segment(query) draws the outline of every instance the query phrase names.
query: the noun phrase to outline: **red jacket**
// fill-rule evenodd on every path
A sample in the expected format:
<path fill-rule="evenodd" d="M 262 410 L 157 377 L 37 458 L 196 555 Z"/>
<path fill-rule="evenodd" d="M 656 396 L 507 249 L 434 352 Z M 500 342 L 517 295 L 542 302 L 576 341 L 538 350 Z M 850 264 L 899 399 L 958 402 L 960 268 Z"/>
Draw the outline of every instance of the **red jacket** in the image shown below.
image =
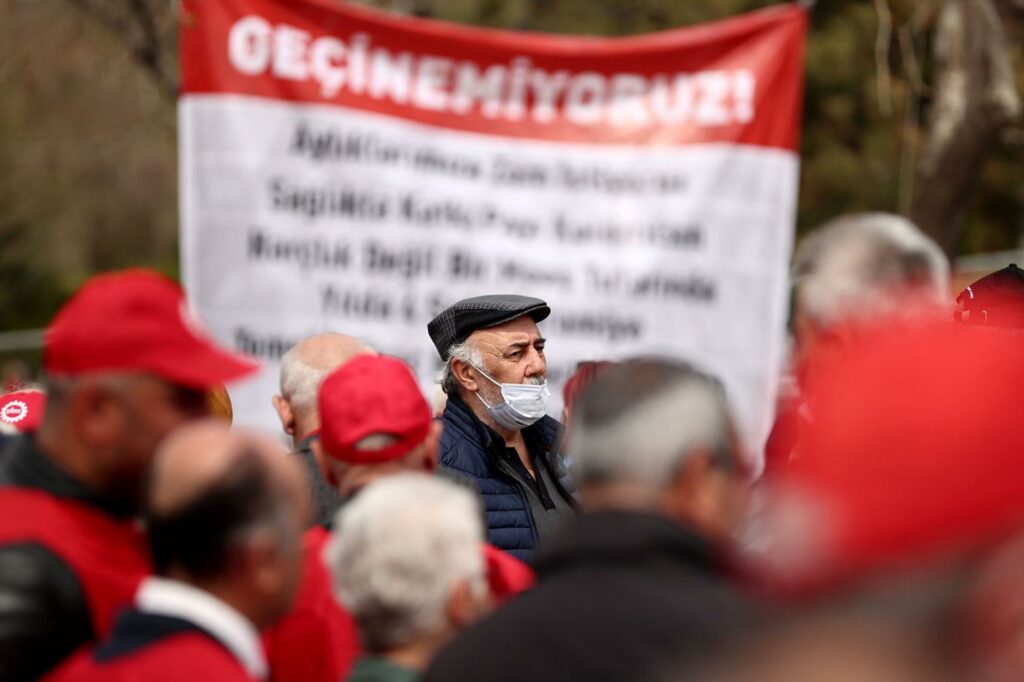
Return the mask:
<path fill-rule="evenodd" d="M 323 550 L 329 537 L 328 533 L 321 526 L 315 526 L 306 532 L 304 539 L 303 573 L 295 603 L 290 613 L 263 635 L 270 671 L 270 679 L 275 682 L 337 682 L 346 678 L 359 652 L 359 642 L 356 627 L 350 616 L 337 602 L 334 597 L 329 573 L 322 559 Z"/>
<path fill-rule="evenodd" d="M 59 497 L 38 489 L 5 487 L 0 489 L 0 545 L 31 542 L 41 545 L 65 562 L 77 576 L 90 610 L 94 633 L 97 638 L 105 637 L 111 630 L 116 613 L 129 605 L 140 582 L 150 571 L 149 558 L 142 535 L 132 521 L 112 517 L 96 508 L 68 498 Z"/>
<path fill-rule="evenodd" d="M 173 617 L 129 611 L 120 619 L 111 639 L 95 650 L 80 652 L 46 681 L 49 682 L 183 682 L 254 682 L 255 678 L 249 675 L 241 664 L 218 640 L 186 621 Z"/>

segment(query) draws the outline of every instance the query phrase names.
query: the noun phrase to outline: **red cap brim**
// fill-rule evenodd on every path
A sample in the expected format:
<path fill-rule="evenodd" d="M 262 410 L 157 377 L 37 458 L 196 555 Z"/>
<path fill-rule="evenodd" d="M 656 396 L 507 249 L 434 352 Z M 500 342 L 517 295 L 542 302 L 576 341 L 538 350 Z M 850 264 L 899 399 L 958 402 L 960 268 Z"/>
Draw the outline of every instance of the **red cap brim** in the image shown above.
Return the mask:
<path fill-rule="evenodd" d="M 151 358 L 147 364 L 150 371 L 161 378 L 174 384 L 192 388 L 205 389 L 221 385 L 254 373 L 260 368 L 260 363 L 245 356 L 224 351 L 215 346 L 198 341 L 186 348 L 178 348 L 172 353 L 162 353 Z"/>

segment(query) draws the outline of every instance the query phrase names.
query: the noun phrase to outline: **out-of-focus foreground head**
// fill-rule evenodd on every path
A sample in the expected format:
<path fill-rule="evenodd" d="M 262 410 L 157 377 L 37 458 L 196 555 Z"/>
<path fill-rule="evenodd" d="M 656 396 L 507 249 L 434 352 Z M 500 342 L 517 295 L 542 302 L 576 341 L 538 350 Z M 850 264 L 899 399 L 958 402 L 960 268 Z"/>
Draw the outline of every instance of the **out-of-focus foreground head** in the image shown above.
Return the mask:
<path fill-rule="evenodd" d="M 1018 332 L 1024 332 L 1024 270 L 1011 263 L 1007 267 L 984 276 L 967 287 L 957 296 L 954 319 L 962 323 Z"/>
<path fill-rule="evenodd" d="M 827 358 L 806 391 L 815 409 L 799 456 L 788 467 L 764 519 L 769 532 L 762 558 L 781 582 L 811 587 L 845 585 L 971 556 L 1024 525 L 1024 478 L 1020 456 L 1024 449 L 1024 421 L 1020 417 L 1020 381 L 1024 374 L 1024 350 L 1017 339 L 947 322 L 897 326 L 861 338 L 840 358 Z"/>
<path fill-rule="evenodd" d="M 710 539 L 724 541 L 730 537 L 746 512 L 746 485 L 738 457 L 735 433 L 723 390 L 717 381 L 682 363 L 669 360 L 637 359 L 609 368 L 586 389 L 577 404 L 570 438 L 570 454 L 587 508 L 631 508 L 652 510 L 687 524 Z"/>
<path fill-rule="evenodd" d="M 359 354 L 375 354 L 374 350 L 359 339 L 340 333 L 323 333 L 304 339 L 291 348 L 282 358 L 280 376 L 280 394 L 273 397 L 273 403 L 285 432 L 296 440 L 303 438 L 319 427 L 317 396 L 321 384 L 328 374 Z"/>
<path fill-rule="evenodd" d="M 869 321 L 894 315 L 902 316 L 913 315 L 944 305 L 949 296 L 949 263 L 939 246 L 905 218 L 887 213 L 865 213 L 843 216 L 826 223 L 807 236 L 798 247 L 794 259 L 793 270 L 798 283 L 797 331 L 803 343 L 807 336 L 841 323 Z"/>
<path fill-rule="evenodd" d="M 411 370 L 399 359 L 382 355 L 364 355 L 353 359 L 329 375 L 322 383 L 319 399 L 321 445 L 325 454 L 328 478 L 343 497 L 350 497 L 373 479 L 403 471 L 433 472 L 436 466 L 441 423 L 433 420 L 430 407 L 423 396 Z"/>
<path fill-rule="evenodd" d="M 561 422 L 567 430 L 571 430 L 571 423 L 576 403 L 580 396 L 593 382 L 596 377 L 615 364 L 609 361 L 584 361 L 578 363 L 574 372 L 566 381 L 563 387 L 563 410 Z"/>
<path fill-rule="evenodd" d="M 48 401 L 36 442 L 71 475 L 106 496 L 138 504 L 142 479 L 157 444 L 171 429 L 186 420 L 206 415 L 205 390 L 256 371 L 258 363 L 219 347 L 209 339 L 196 320 L 191 317 L 180 288 L 164 276 L 146 270 L 130 270 L 93 277 L 58 311 L 44 337 L 44 365 L 48 378 Z"/>
<path fill-rule="evenodd" d="M 424 654 L 420 663 L 425 666 L 433 652 L 453 635 L 484 613 L 489 603 L 483 552 L 484 533 L 478 499 L 470 492 L 451 482 L 422 474 L 405 473 L 374 482 L 339 513 L 336 524 L 337 530 L 325 554 L 338 596 L 357 621 L 366 651 L 379 656 L 401 650 L 418 650 Z"/>
<path fill-rule="evenodd" d="M 179 580 L 209 592 L 236 608 L 260 628 L 270 623 L 289 609 L 299 580 L 301 561 L 301 539 L 309 504 L 303 471 L 274 438 L 244 429 L 231 430 L 222 420 L 209 419 L 184 426 L 172 433 L 160 447 L 154 461 L 149 484 L 146 516 L 155 572 L 159 576 Z"/>

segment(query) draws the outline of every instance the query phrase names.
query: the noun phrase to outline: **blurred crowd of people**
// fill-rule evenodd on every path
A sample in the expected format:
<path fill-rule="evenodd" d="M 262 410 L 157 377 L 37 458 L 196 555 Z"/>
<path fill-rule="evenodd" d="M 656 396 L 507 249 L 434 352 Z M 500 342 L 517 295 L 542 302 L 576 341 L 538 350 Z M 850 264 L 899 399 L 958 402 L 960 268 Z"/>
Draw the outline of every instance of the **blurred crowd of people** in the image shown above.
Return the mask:
<path fill-rule="evenodd" d="M 484 295 L 451 303 L 425 330 L 443 365 L 444 406 L 434 411 L 405 363 L 339 332 L 299 341 L 282 359 L 280 393 L 271 399 L 287 439 L 234 425 L 226 385 L 250 374 L 258 365 L 208 339 L 173 281 L 142 269 L 105 274 L 89 280 L 58 312 L 44 335 L 45 385 L 9 386 L 0 406 L 0 680 L 248 680 L 357 682 L 503 680 L 972 680 L 1002 682 L 1024 678 L 1024 429 L 1015 407 L 1024 368 L 1024 271 L 1011 264 L 952 296 L 947 259 L 935 244 L 904 218 L 885 213 L 838 217 L 803 240 L 794 258 L 793 352 L 772 432 L 762 453 L 739 441 L 725 390 L 716 377 L 681 359 L 649 357 L 583 363 L 565 386 L 562 421 L 549 417 L 543 320 L 559 313 L 542 300 L 516 294 Z"/>

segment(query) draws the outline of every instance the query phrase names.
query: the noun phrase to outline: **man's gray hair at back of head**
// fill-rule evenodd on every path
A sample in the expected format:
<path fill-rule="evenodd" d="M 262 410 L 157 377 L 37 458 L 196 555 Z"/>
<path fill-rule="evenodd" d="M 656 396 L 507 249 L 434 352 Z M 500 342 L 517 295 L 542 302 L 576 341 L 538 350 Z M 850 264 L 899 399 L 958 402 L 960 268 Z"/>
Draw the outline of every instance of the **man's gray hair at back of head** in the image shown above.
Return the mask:
<path fill-rule="evenodd" d="M 482 356 L 477 348 L 467 339 L 452 346 L 449 350 L 440 381 L 442 389 L 446 395 L 457 394 L 459 385 L 452 368 L 453 361 L 458 360 L 479 368 L 483 366 Z"/>
<path fill-rule="evenodd" d="M 709 452 L 718 463 L 730 468 L 736 465 L 734 430 L 721 385 L 714 379 L 682 363 L 669 360 L 636 359 L 608 369 L 587 388 L 577 404 L 569 438 L 570 454 L 578 480 L 582 485 L 622 482 L 643 485 L 658 489 L 670 484 L 687 458 L 697 452 Z"/>
<path fill-rule="evenodd" d="M 304 361 L 301 356 L 301 351 L 297 345 L 282 356 L 280 376 L 280 395 L 291 404 L 293 409 L 301 411 L 315 410 L 317 406 L 317 398 L 320 385 L 333 368 L 324 368 L 312 366 Z"/>
<path fill-rule="evenodd" d="M 465 580 L 480 595 L 487 589 L 482 546 L 485 535 L 477 496 L 458 485 L 429 475 L 408 473 L 389 476 L 371 484 L 340 512 L 334 525 L 337 530 L 326 551 L 326 561 L 332 573 L 335 592 L 357 622 L 367 652 L 381 653 L 413 642 L 444 624 L 445 611 L 454 586 Z"/>
<path fill-rule="evenodd" d="M 794 260 L 793 271 L 800 284 L 802 312 L 821 327 L 850 319 L 864 319 L 898 313 L 918 313 L 921 306 L 939 305 L 949 297 L 949 262 L 939 246 L 908 220 L 897 215 L 882 213 L 865 213 L 839 217 L 823 225 L 804 239 L 798 248 Z"/>

